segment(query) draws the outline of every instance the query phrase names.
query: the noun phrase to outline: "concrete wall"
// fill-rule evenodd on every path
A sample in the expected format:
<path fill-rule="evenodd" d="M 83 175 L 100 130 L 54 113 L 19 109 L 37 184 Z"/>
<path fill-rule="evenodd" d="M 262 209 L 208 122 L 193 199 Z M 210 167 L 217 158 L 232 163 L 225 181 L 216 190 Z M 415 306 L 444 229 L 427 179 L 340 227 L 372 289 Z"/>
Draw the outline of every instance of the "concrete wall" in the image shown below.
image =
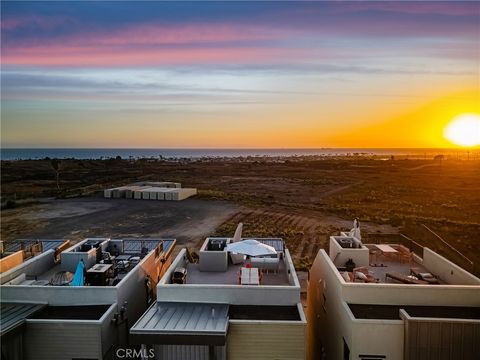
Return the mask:
<path fill-rule="evenodd" d="M 279 286 L 233 285 L 215 284 L 170 284 L 171 275 L 176 267 L 185 267 L 187 262 L 186 257 L 186 250 L 182 249 L 157 285 L 157 301 L 179 302 L 220 303 L 243 305 L 294 305 L 300 302 L 300 286 L 290 257 L 287 251 L 285 256 L 287 267 L 290 271 L 289 278 L 290 276 L 293 285 Z"/>
<path fill-rule="evenodd" d="M 230 320 L 227 339 L 227 356 L 229 360 L 243 360 L 247 359 L 251 360 L 288 359 L 296 360 L 305 359 L 305 322 L 299 321 L 252 321 Z"/>
<path fill-rule="evenodd" d="M 117 302 L 117 293 L 115 287 L 95 287 L 91 286 L 85 287 L 59 286 L 5 285 L 1 287 L 0 298 L 2 302 L 15 301 L 30 301 L 34 300 L 40 302 L 47 303 L 54 306 L 79 305 L 111 304 Z"/>
<path fill-rule="evenodd" d="M 0 275 L 0 285 L 10 281 L 23 273 L 24 273 L 28 276 L 35 276 L 43 273 L 55 265 L 55 256 L 54 258 L 55 251 L 52 249 L 34 257 L 11 269 L 1 274 Z"/>
<path fill-rule="evenodd" d="M 345 310 L 349 316 L 351 331 L 350 355 L 352 359 L 358 359 L 360 355 L 381 355 L 386 356 L 386 359 L 393 360 L 404 360 L 404 322 L 401 320 L 378 320 L 356 319 L 350 311 L 347 304 L 344 303 Z"/>
<path fill-rule="evenodd" d="M 448 260 L 442 256 L 427 248 L 424 248 L 423 255 L 423 265 L 433 274 L 449 284 L 458 285 L 480 285 L 480 279 Z"/>
<path fill-rule="evenodd" d="M 207 285 L 187 284 L 185 285 L 171 284 L 157 286 L 157 301 L 176 302 L 220 303 L 225 303 L 237 305 L 292 305 L 300 302 L 300 288 L 292 286 L 276 286 L 234 285 Z"/>
<path fill-rule="evenodd" d="M 116 340 L 116 328 L 111 321 L 115 312 L 117 311 L 117 304 L 112 304 L 99 320 L 32 319 L 26 320 L 26 327 L 24 339 L 24 352 L 26 360 L 48 359 L 69 360 L 73 358 L 83 358 L 102 359 L 104 354 L 112 347 Z"/>
<path fill-rule="evenodd" d="M 75 273 L 78 264 L 82 259 L 87 269 L 93 266 L 96 262 L 96 253 L 97 249 L 92 249 L 87 252 L 63 252 L 61 255 L 61 270 L 70 272 Z"/>
<path fill-rule="evenodd" d="M 200 271 L 205 271 L 209 272 L 214 271 L 223 272 L 227 271 L 228 267 L 228 254 L 226 250 L 218 251 L 211 251 L 206 249 L 211 238 L 207 238 L 204 242 L 199 252 L 199 267 Z"/>
<path fill-rule="evenodd" d="M 347 303 L 368 304 L 381 304 L 412 305 L 439 306 L 480 306 L 480 298 L 479 294 L 480 290 L 478 286 L 467 285 L 463 286 L 457 285 L 419 285 L 397 284 L 373 284 L 347 283 L 343 285 L 343 298 Z"/>
<path fill-rule="evenodd" d="M 331 235 L 329 245 L 329 254 L 330 258 L 334 264 L 338 267 L 343 267 L 348 260 L 352 259 L 356 267 L 367 266 L 369 265 L 369 249 L 363 245 L 361 248 L 342 248 L 339 244 L 335 239 L 336 238 Z"/>
<path fill-rule="evenodd" d="M 23 263 L 24 255 L 24 250 L 20 250 L 0 259 L 0 273 L 6 272 L 7 271 Z"/>
<path fill-rule="evenodd" d="M 292 286 L 300 288 L 300 283 L 298 279 L 294 265 L 288 249 L 285 249 L 284 254 L 284 261 L 286 266 L 287 276 L 289 280 L 289 282 Z"/>

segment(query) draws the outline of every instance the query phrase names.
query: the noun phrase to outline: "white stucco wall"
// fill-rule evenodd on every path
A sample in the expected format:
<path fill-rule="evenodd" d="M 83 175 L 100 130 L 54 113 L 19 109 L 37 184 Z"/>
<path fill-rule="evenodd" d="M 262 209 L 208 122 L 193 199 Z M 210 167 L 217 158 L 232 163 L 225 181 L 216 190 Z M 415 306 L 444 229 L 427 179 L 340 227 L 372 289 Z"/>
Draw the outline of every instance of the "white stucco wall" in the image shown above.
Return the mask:
<path fill-rule="evenodd" d="M 468 285 L 424 285 L 347 283 L 343 279 L 324 250 L 320 250 L 310 270 L 307 298 L 307 343 L 309 358 L 318 358 L 322 345 L 327 351 L 328 359 L 342 359 L 344 338 L 351 352 L 351 359 L 357 359 L 359 354 L 387 355 L 387 359 L 403 359 L 403 355 L 399 356 L 403 350 L 404 325 L 401 320 L 370 320 L 354 319 L 346 303 L 357 304 L 413 305 L 444 306 L 480 306 L 480 286 Z M 377 353 L 370 351 L 375 349 Z"/>
<path fill-rule="evenodd" d="M 342 248 L 338 242 L 336 241 L 334 236 L 331 235 L 329 245 L 329 254 L 330 258 L 335 265 L 339 267 L 343 267 L 348 260 L 352 259 L 356 267 L 367 266 L 369 265 L 369 249 L 363 245 L 361 248 Z"/>
<path fill-rule="evenodd" d="M 423 265 L 433 274 L 434 274 L 442 280 L 449 284 L 468 285 L 480 285 L 480 279 L 448 260 L 442 256 L 427 248 L 424 248 L 423 257 Z"/>
<path fill-rule="evenodd" d="M 33 276 L 43 273 L 55 265 L 55 259 L 54 255 L 55 251 L 51 249 L 22 263 L 15 267 L 1 274 L 0 275 L 0 285 L 10 281 L 23 273 Z"/>

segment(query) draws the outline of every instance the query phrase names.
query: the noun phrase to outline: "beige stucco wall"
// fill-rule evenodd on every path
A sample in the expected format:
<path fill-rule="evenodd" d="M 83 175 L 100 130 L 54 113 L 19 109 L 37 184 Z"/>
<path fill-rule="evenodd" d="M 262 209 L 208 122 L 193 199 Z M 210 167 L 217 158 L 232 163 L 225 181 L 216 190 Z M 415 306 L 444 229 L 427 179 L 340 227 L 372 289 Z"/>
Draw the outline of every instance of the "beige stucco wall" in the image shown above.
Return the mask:
<path fill-rule="evenodd" d="M 352 327 L 352 334 L 350 352 L 350 359 L 358 359 L 360 354 L 365 355 L 384 355 L 389 360 L 404 360 L 404 324 L 402 320 L 354 320 L 350 322 Z"/>
<path fill-rule="evenodd" d="M 423 264 L 429 271 L 437 276 L 441 279 L 449 284 L 476 285 L 480 285 L 480 279 L 476 277 L 450 261 L 438 254 L 428 248 L 424 248 L 423 257 Z"/>
<path fill-rule="evenodd" d="M 320 250 L 310 270 L 307 298 L 307 318 L 308 322 L 306 334 L 308 359 L 319 359 L 322 347 L 326 349 L 329 359 L 343 359 L 343 338 L 348 345 L 352 359 L 358 358 L 358 354 L 367 354 L 386 355 L 388 359 L 403 359 L 404 323 L 400 320 L 366 320 L 354 319 L 346 303 L 359 304 L 423 305 L 456 306 L 480 306 L 480 287 L 469 285 L 436 285 L 372 284 L 346 283 L 334 267 L 325 251 Z"/>
<path fill-rule="evenodd" d="M 235 321 L 231 320 L 229 326 L 227 341 L 227 358 L 230 360 L 243 360 L 247 359 L 252 360 L 267 360 L 271 359 L 280 360 L 296 360 L 305 359 L 305 322 L 260 321 L 256 322 L 250 321 Z"/>
<path fill-rule="evenodd" d="M 350 320 L 341 300 L 342 296 L 342 287 L 340 281 L 340 275 L 333 269 L 328 266 L 326 260 L 330 257 L 322 250 L 317 256 L 310 270 L 309 275 L 307 298 L 307 324 L 306 337 L 307 359 L 320 359 L 322 347 L 328 354 L 328 359 L 341 359 L 343 352 L 343 338 L 351 350 L 352 348 L 352 329 L 350 325 Z"/>

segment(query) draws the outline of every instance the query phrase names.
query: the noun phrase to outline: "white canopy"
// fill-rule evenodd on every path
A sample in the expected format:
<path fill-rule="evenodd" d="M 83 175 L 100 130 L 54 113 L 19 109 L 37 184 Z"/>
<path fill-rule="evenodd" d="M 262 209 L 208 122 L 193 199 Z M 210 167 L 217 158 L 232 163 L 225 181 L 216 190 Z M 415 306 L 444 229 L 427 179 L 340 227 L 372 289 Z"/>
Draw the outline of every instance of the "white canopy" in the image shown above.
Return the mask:
<path fill-rule="evenodd" d="M 226 250 L 230 252 L 252 256 L 256 256 L 269 255 L 277 254 L 276 250 L 271 246 L 262 243 L 256 240 L 252 239 L 248 239 L 241 241 L 227 244 Z"/>

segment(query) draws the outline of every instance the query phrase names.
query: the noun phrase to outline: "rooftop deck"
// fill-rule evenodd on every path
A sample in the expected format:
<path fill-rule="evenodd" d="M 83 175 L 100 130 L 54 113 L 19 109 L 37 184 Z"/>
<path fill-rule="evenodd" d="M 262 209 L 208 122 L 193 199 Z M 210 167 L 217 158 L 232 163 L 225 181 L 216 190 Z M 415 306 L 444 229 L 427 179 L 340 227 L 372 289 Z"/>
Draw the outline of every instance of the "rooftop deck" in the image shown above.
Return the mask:
<path fill-rule="evenodd" d="M 113 240 L 112 239 L 87 239 L 61 253 L 59 262 L 54 258 L 52 253 L 45 253 L 16 268 L 12 269 L 13 273 L 9 275 L 7 280 L 1 282 L 6 285 L 68 286 L 80 260 L 84 261 L 87 274 L 84 285 L 107 286 L 115 286 L 130 272 L 147 256 L 157 251 L 167 257 L 172 251 L 175 243 L 175 239 L 129 239 Z M 107 265 L 111 268 L 104 276 L 99 284 L 95 278 L 95 283 L 88 283 L 88 270 L 100 262 Z"/>
<path fill-rule="evenodd" d="M 227 272 L 210 272 L 200 271 L 199 264 L 193 264 L 187 263 L 187 284 L 211 284 L 234 285 L 239 285 L 239 278 L 240 268 L 246 265 L 242 264 L 234 265 L 229 263 Z M 286 286 L 290 285 L 285 264 L 284 261 L 280 261 L 278 272 L 263 272 L 260 285 L 269 285 Z"/>
<path fill-rule="evenodd" d="M 380 280 L 377 282 L 388 283 L 402 283 L 402 282 L 393 278 L 385 276 L 388 274 L 396 274 L 408 277 L 408 276 L 412 276 L 412 269 L 421 273 L 430 273 L 430 271 L 420 264 L 412 260 L 408 262 L 404 262 L 397 259 L 384 259 L 384 260 L 372 263 L 368 266 L 368 270 L 374 277 L 374 278 Z M 442 280 L 438 280 L 440 284 Z"/>
<path fill-rule="evenodd" d="M 445 282 L 427 266 L 405 246 L 396 244 L 363 244 L 351 247 L 338 241 L 338 237 L 332 237 L 334 242 L 332 246 L 340 245 L 329 255 L 335 262 L 338 270 L 346 280 L 345 271 L 349 272 L 349 281 L 358 282 L 379 283 L 414 284 L 443 284 Z"/>

